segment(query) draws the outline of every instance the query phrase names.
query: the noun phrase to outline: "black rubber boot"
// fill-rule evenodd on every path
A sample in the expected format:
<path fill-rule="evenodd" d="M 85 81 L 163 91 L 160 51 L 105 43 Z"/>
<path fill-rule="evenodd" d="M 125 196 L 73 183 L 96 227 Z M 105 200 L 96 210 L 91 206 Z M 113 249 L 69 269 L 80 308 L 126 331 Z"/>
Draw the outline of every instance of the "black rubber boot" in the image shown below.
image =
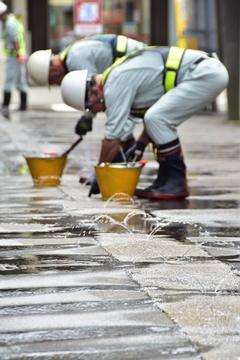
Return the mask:
<path fill-rule="evenodd" d="M 11 93 L 9 92 L 4 92 L 3 97 L 3 102 L 2 106 L 4 107 L 8 107 L 10 103 L 11 95 Z"/>
<path fill-rule="evenodd" d="M 166 162 L 164 161 L 160 161 L 158 155 L 158 150 L 154 145 L 153 147 L 154 155 L 159 164 L 158 173 L 157 177 L 154 181 L 151 186 L 146 189 L 152 190 L 150 189 L 157 189 L 162 186 L 166 183 L 168 171 L 167 170 Z"/>
<path fill-rule="evenodd" d="M 187 184 L 186 172 L 186 168 L 182 154 L 179 142 L 178 145 L 174 150 L 168 150 L 174 144 L 170 143 L 163 146 L 154 146 L 155 153 L 157 149 L 157 156 L 159 164 L 160 164 L 157 178 L 152 185 L 147 188 L 143 189 L 136 189 L 135 194 L 139 197 L 153 198 L 160 199 L 175 199 L 187 197 L 189 194 L 189 190 Z M 175 140 L 174 145 L 178 143 Z"/>
<path fill-rule="evenodd" d="M 20 99 L 21 103 L 19 109 L 20 111 L 24 111 L 27 110 L 27 94 L 24 92 L 20 92 Z"/>
<path fill-rule="evenodd" d="M 9 106 L 11 97 L 11 93 L 9 92 L 4 92 L 3 97 L 3 102 L 2 106 L 1 113 L 5 118 L 9 119 Z"/>

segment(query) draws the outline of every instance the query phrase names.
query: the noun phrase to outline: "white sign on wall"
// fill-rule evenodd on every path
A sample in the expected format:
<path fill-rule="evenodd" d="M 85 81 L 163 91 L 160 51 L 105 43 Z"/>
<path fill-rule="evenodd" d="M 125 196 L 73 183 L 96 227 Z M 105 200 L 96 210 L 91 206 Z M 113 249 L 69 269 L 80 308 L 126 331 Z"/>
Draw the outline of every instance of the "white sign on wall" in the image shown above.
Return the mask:
<path fill-rule="evenodd" d="M 74 28 L 75 30 L 75 34 L 79 36 L 83 36 L 102 33 L 102 4 L 101 0 L 77 0 L 75 3 L 75 24 Z"/>

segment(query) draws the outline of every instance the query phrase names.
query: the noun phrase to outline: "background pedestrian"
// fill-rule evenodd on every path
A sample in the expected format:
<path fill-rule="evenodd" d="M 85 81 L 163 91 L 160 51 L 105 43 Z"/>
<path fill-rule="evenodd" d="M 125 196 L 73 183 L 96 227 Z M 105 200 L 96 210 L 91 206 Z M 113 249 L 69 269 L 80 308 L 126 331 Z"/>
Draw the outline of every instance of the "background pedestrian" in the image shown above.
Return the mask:
<path fill-rule="evenodd" d="M 27 95 L 28 89 L 26 77 L 26 64 L 27 56 L 25 38 L 24 29 L 23 25 L 21 21 L 15 17 L 15 15 L 9 12 L 7 5 L 0 1 L 0 20 L 3 24 L 3 36 L 5 43 L 4 51 L 6 55 L 5 72 L 5 77 L 3 91 L 3 100 L 1 112 L 7 118 L 9 118 L 9 106 L 11 99 L 12 92 L 15 86 L 20 93 L 20 105 L 18 110 L 23 111 L 27 109 Z"/>

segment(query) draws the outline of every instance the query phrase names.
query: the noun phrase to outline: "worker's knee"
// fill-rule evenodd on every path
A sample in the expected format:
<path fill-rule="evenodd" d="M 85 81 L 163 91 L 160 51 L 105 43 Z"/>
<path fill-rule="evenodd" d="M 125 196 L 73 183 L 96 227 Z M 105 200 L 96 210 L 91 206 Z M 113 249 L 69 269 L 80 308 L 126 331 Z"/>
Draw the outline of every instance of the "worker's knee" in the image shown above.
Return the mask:
<path fill-rule="evenodd" d="M 146 127 L 152 127 L 157 124 L 159 125 L 157 126 L 164 126 L 168 122 L 166 116 L 165 117 L 163 113 L 162 115 L 162 112 L 154 110 L 155 109 L 149 109 L 146 113 L 144 117 L 144 122 Z"/>

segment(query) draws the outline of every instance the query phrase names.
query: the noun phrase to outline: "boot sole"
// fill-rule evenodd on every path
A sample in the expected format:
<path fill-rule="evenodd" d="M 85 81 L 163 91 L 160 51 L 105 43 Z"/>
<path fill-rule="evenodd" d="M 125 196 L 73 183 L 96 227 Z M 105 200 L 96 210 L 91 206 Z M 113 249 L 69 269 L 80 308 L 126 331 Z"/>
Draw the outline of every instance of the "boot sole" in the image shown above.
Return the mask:
<path fill-rule="evenodd" d="M 184 198 L 188 196 L 189 196 L 190 193 L 189 190 L 187 190 L 183 192 L 176 194 L 166 194 L 160 193 L 148 192 L 140 190 L 136 190 L 135 193 L 136 196 L 146 198 L 163 199 L 175 199 Z"/>

